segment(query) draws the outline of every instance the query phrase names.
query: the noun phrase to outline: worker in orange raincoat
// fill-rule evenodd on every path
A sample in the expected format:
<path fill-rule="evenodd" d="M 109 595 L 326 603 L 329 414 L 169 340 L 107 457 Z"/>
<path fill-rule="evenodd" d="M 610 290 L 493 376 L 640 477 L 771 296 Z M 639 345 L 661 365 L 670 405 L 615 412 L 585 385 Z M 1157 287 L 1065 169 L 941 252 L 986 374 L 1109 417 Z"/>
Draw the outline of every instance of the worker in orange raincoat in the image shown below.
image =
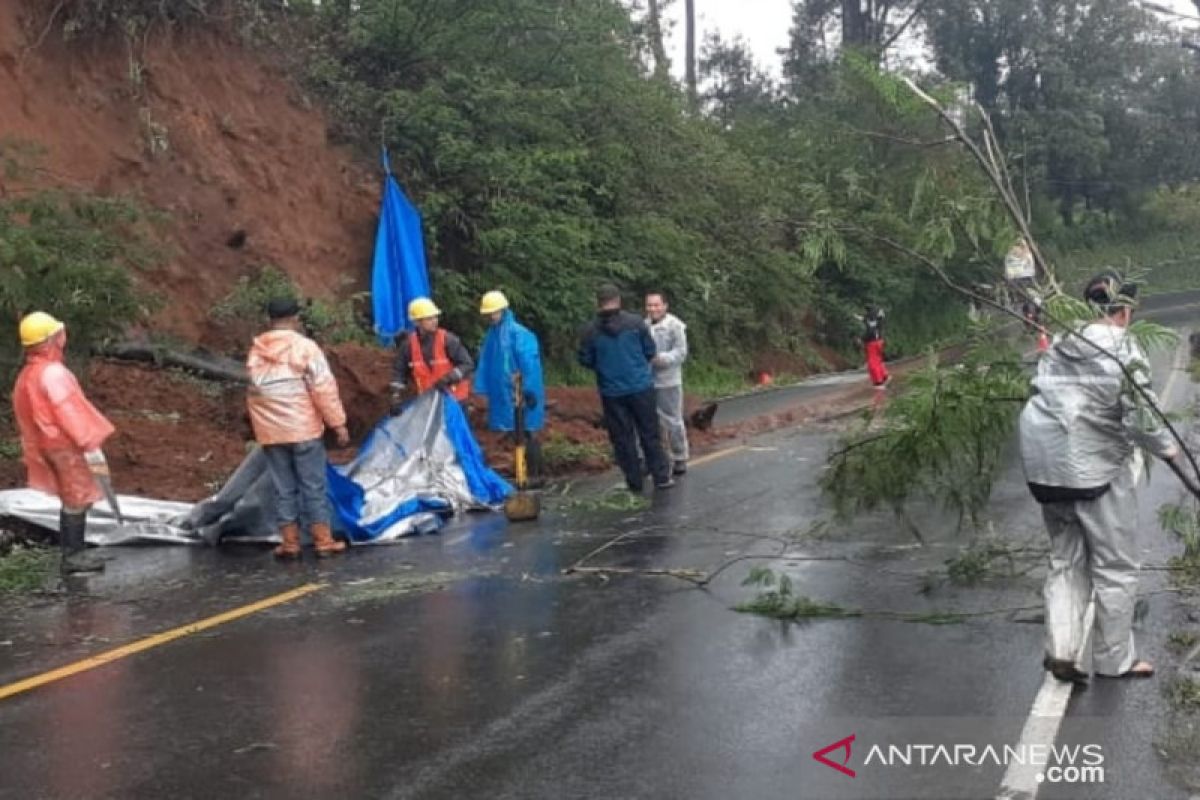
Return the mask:
<path fill-rule="evenodd" d="M 290 298 L 271 299 L 267 308 L 271 329 L 255 338 L 246 362 L 249 376 L 248 409 L 256 440 L 262 446 L 276 492 L 276 517 L 282 541 L 274 552 L 277 557 L 288 559 L 300 557 L 300 521 L 308 523 L 317 557 L 324 557 L 344 551 L 347 543 L 333 539 L 326 480 L 326 452 L 322 438 L 326 427 L 333 429 L 339 447 L 349 445 L 346 417 L 339 395 L 337 383 L 319 346 L 301 333 L 298 302 Z"/>
<path fill-rule="evenodd" d="M 114 432 L 114 427 L 86 398 L 76 378 L 63 363 L 67 337 L 65 324 L 44 312 L 33 312 L 20 321 L 19 334 L 24 350 L 24 363 L 13 390 L 12 401 L 30 488 L 58 496 L 61 502 L 59 534 L 61 553 L 61 569 L 64 574 L 100 571 L 104 569 L 104 561 L 85 549 L 86 516 L 90 507 L 104 496 L 97 478 L 108 478 L 109 469 L 101 447 Z"/>

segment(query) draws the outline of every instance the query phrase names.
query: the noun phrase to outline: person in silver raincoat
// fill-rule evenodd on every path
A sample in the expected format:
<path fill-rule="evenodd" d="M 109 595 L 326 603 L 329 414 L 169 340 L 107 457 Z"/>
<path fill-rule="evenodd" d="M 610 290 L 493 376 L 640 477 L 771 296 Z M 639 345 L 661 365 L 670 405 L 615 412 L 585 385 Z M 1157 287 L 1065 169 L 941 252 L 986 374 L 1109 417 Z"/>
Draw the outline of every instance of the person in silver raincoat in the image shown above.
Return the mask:
<path fill-rule="evenodd" d="M 1153 665 L 1136 657 L 1132 630 L 1138 575 L 1136 484 L 1142 468 L 1142 449 L 1167 462 L 1193 493 L 1200 493 L 1196 481 L 1181 468 L 1181 454 L 1169 432 L 1127 380 L 1126 369 L 1152 398 L 1148 360 L 1127 329 L 1136 303 L 1137 286 L 1124 283 L 1116 273 L 1104 273 L 1090 280 L 1084 296 L 1100 317 L 1073 335 L 1060 337 L 1041 359 L 1032 383 L 1033 394 L 1019 416 L 1020 446 L 1026 481 L 1042 509 L 1051 544 L 1050 569 L 1044 588 L 1046 614 L 1045 667 L 1062 681 L 1084 682 L 1088 676 L 1077 666 L 1085 636 L 1084 613 L 1094 592 L 1096 606 L 1092 658 L 1095 671 L 1102 676 L 1147 677 L 1153 674 Z M 1101 352 L 1100 348 L 1117 357 L 1120 363 Z"/>

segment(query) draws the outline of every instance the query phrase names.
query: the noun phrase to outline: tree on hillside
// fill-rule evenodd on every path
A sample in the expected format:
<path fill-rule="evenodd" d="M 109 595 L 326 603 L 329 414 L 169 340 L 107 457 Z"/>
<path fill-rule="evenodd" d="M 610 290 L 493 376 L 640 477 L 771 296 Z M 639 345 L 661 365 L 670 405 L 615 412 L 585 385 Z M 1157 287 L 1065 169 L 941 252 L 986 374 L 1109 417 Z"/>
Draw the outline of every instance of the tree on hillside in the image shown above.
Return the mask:
<path fill-rule="evenodd" d="M 702 51 L 699 68 L 705 89 L 701 99 L 704 109 L 726 127 L 753 111 L 763 112 L 768 110 L 774 101 L 775 89 L 769 77 L 755 62 L 746 42 L 739 38 L 727 43 L 718 33 L 712 33 L 707 37 Z"/>
<path fill-rule="evenodd" d="M 791 49 L 801 51 L 826 50 L 829 42 L 835 43 L 834 50 L 851 49 L 879 60 L 916 22 L 927 0 L 794 0 Z"/>
<path fill-rule="evenodd" d="M 1179 106 L 1181 77 L 1196 70 L 1185 62 L 1173 37 L 1143 9 L 1124 0 L 1061 0 L 1052 4 L 1029 0 L 930 0 L 924 13 L 939 71 L 950 79 L 970 83 L 976 99 L 994 119 L 1003 143 L 1023 159 L 1026 175 L 1056 201 L 1063 224 L 1073 225 L 1079 208 L 1110 211 L 1130 205 L 1132 194 L 1158 183 L 1200 174 L 1200 163 L 1177 147 L 1193 148 L 1197 106 L 1192 102 Z M 1165 92 L 1174 98 L 1171 104 L 1160 101 Z M 1156 159 L 1146 158 L 1149 149 L 1160 152 Z"/>
<path fill-rule="evenodd" d="M 648 0 L 647 26 L 652 55 L 654 60 L 654 75 L 661 80 L 669 79 L 670 62 L 666 53 L 662 10 L 665 0 Z"/>
<path fill-rule="evenodd" d="M 689 100 L 693 108 L 698 107 L 697 71 L 696 32 L 695 0 L 685 0 L 685 81 Z"/>

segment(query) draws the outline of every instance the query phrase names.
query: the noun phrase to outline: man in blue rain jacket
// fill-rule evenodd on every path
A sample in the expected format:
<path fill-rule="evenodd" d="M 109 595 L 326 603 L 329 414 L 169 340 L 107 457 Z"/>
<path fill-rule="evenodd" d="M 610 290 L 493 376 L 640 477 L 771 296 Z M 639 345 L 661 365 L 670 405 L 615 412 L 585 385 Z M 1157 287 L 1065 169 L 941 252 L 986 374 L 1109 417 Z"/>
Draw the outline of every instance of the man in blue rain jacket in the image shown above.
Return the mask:
<path fill-rule="evenodd" d="M 515 428 L 513 377 L 515 373 L 521 373 L 525 411 L 526 453 L 530 477 L 535 484 L 542 479 L 543 463 L 537 433 L 544 427 L 544 408 L 545 404 L 543 374 L 538 339 L 532 331 L 517 322 L 505 295 L 499 291 L 490 291 L 482 297 L 480 313 L 488 319 L 490 327 L 485 337 L 474 381 L 474 392 L 488 398 L 488 428 L 495 431 L 513 432 Z"/>

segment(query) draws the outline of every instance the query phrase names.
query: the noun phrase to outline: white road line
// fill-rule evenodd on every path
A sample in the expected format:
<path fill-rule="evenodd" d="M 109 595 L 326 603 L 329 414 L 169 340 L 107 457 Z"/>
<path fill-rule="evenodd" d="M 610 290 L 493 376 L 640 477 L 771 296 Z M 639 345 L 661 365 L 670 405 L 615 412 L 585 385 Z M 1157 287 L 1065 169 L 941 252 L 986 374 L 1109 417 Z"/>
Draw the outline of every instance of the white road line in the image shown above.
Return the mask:
<path fill-rule="evenodd" d="M 1072 684 L 1061 682 L 1047 673 L 1021 733 L 1018 747 L 1028 753 L 1033 746 L 1052 746 L 1055 742 L 1072 693 Z M 1007 768 L 995 800 L 1036 800 L 1041 786 L 1039 779 L 1041 771 L 1036 765 L 1018 763 L 1014 760 Z M 1181 369 L 1179 352 L 1187 353 L 1188 330 L 1184 330 L 1180 338 L 1180 344 L 1160 400 L 1164 408 L 1169 408 L 1172 391 Z M 1084 612 L 1084 638 L 1076 660 L 1077 664 L 1090 653 L 1090 643 L 1095 613 L 1095 604 L 1093 599 Z M 1144 460 L 1138 460 L 1135 483 L 1141 479 L 1145 464 Z"/>

